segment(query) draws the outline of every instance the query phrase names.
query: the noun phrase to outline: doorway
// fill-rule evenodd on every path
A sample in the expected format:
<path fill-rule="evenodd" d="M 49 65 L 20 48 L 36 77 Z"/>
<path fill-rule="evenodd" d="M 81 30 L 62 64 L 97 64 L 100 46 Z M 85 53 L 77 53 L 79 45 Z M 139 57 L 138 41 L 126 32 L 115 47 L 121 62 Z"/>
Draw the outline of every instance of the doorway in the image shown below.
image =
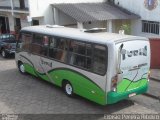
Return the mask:
<path fill-rule="evenodd" d="M 18 33 L 20 32 L 21 28 L 21 22 L 20 18 L 15 18 L 15 32 Z"/>
<path fill-rule="evenodd" d="M 25 9 L 25 1 L 23 0 L 19 0 L 20 5 L 20 9 Z"/>
<path fill-rule="evenodd" d="M 0 32 L 1 34 L 8 33 L 10 32 L 9 27 L 9 22 L 8 17 L 6 17 L 0 16 Z"/>

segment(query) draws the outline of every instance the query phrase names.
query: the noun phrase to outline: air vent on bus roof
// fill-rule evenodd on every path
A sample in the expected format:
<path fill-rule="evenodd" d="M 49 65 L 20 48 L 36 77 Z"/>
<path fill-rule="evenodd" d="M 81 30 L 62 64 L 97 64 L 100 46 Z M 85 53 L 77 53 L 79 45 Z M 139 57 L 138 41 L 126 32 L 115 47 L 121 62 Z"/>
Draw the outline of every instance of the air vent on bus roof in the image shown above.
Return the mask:
<path fill-rule="evenodd" d="M 46 27 L 51 28 L 61 28 L 65 26 L 55 25 L 46 25 Z"/>
<path fill-rule="evenodd" d="M 103 32 L 106 32 L 106 28 L 94 28 L 90 29 L 85 29 L 81 30 L 84 32 L 93 33 Z"/>

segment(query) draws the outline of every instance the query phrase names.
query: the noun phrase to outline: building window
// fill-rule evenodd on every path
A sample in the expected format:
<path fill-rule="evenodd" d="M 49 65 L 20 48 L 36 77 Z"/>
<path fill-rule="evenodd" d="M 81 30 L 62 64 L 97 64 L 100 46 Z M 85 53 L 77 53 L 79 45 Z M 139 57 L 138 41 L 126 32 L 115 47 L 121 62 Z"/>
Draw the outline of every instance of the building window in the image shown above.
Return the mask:
<path fill-rule="evenodd" d="M 151 21 L 142 20 L 142 32 L 149 33 L 158 34 L 159 36 L 160 23 L 159 22 Z"/>
<path fill-rule="evenodd" d="M 19 0 L 20 5 L 20 9 L 25 9 L 25 1 L 23 0 Z"/>
<path fill-rule="evenodd" d="M 32 20 L 32 25 L 34 26 L 39 25 L 39 20 Z"/>

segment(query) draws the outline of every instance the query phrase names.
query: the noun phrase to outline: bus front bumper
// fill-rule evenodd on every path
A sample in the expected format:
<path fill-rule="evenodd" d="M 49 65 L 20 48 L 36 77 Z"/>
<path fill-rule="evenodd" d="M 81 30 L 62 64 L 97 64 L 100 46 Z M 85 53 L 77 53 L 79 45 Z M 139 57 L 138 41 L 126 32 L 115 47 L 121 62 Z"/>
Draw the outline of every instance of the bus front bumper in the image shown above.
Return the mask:
<path fill-rule="evenodd" d="M 136 89 L 135 89 L 128 91 L 119 93 L 115 92 L 108 92 L 107 97 L 107 104 L 112 104 L 122 100 L 125 99 L 129 98 L 129 95 L 136 94 L 136 95 L 144 93 L 148 90 L 148 84 L 147 84 L 143 86 Z"/>

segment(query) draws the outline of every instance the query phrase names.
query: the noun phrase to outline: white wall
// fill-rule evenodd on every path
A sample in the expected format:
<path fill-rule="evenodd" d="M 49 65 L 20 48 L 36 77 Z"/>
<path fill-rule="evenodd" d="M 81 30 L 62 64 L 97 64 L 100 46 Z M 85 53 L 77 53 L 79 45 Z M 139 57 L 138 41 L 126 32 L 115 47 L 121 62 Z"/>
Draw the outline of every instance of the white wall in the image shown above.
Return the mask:
<path fill-rule="evenodd" d="M 11 6 L 10 1 L 11 0 L 0 0 L 0 6 Z"/>
<path fill-rule="evenodd" d="M 147 37 L 159 37 L 159 35 L 148 33 L 143 33 L 142 30 L 142 22 L 141 20 L 155 21 L 160 22 L 160 0 L 158 0 L 158 4 L 156 8 L 152 10 L 149 10 L 145 7 L 144 2 L 146 0 L 115 0 L 116 5 L 119 1 L 119 6 L 123 7 L 123 8 L 127 9 L 132 12 L 136 14 L 141 16 L 141 19 L 136 20 L 132 20 L 131 22 L 132 28 L 131 26 L 132 30 L 132 34 L 135 35 L 137 35 Z"/>
<path fill-rule="evenodd" d="M 14 28 L 14 19 L 12 15 L 13 14 L 8 14 L 9 23 L 10 29 L 10 31 L 15 31 Z"/>
<path fill-rule="evenodd" d="M 13 2 L 13 7 L 20 7 L 20 5 L 19 0 L 12 0 Z"/>
<path fill-rule="evenodd" d="M 56 15 L 59 15 L 55 18 L 59 18 L 55 21 L 55 24 L 61 25 L 65 25 L 63 26 L 67 25 L 71 25 L 75 24 L 76 26 L 77 22 L 77 21 L 67 15 L 60 11 L 56 11 L 59 13 Z"/>
<path fill-rule="evenodd" d="M 156 21 L 160 21 L 160 0 L 158 0 L 159 2 L 158 6 L 154 9 L 152 10 L 151 11 L 145 8 L 144 3 L 145 0 L 115 0 L 116 4 L 118 2 L 120 3 L 118 4 L 124 8 L 128 9 L 128 10 L 141 16 L 141 18 L 145 20 Z"/>

